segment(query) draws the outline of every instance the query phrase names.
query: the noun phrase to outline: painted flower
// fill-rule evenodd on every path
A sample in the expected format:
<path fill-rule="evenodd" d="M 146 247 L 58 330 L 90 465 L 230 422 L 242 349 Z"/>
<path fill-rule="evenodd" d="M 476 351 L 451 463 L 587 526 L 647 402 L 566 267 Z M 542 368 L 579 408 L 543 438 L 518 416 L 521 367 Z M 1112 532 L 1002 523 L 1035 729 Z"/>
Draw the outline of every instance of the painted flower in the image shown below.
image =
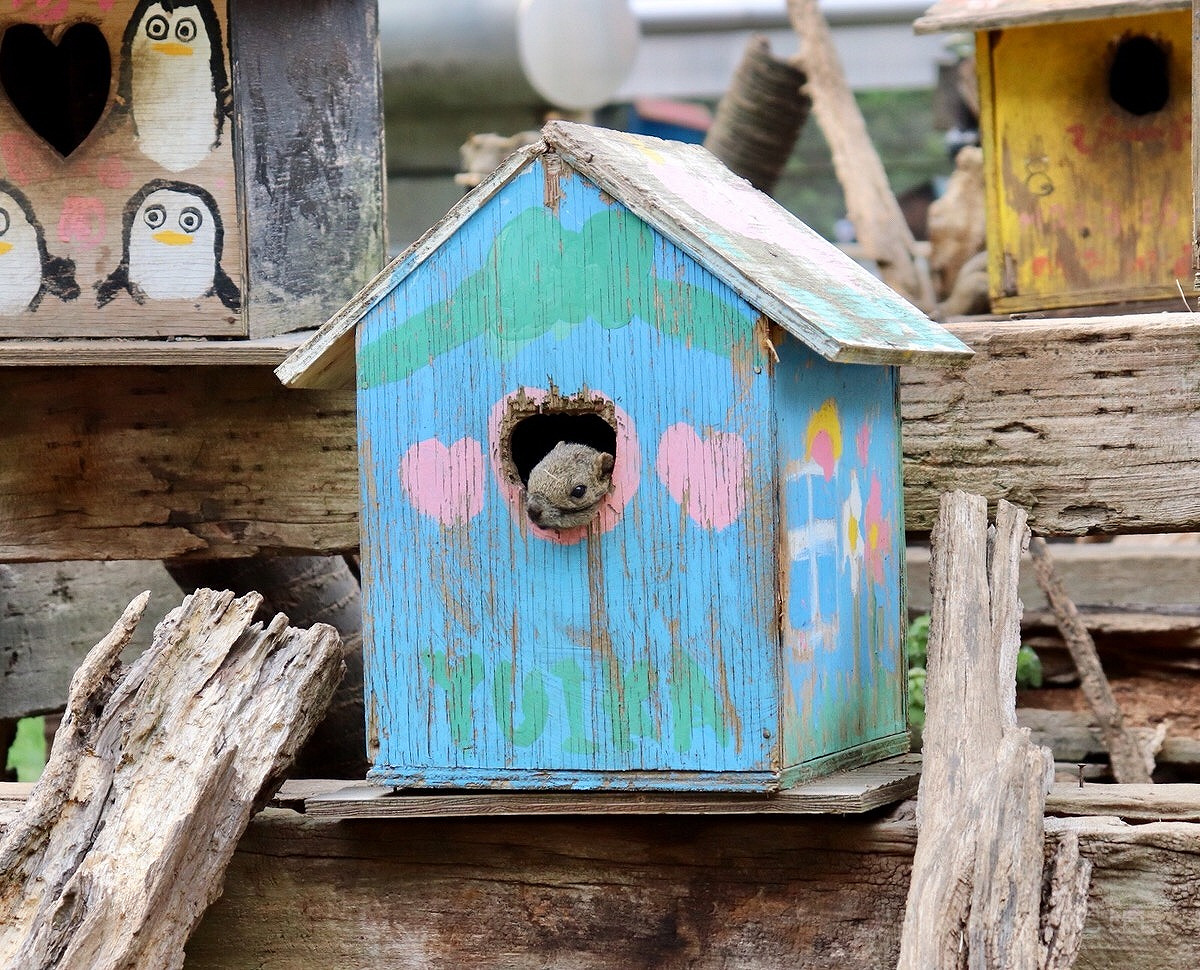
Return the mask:
<path fill-rule="evenodd" d="M 881 482 L 877 476 L 872 475 L 871 484 L 864 517 L 864 552 L 870 573 L 876 583 L 884 584 L 884 558 L 891 550 L 891 525 L 883 510 Z"/>
<path fill-rule="evenodd" d="M 841 530 L 843 542 L 843 563 L 847 565 L 853 591 L 857 592 L 864 553 L 863 518 L 863 506 L 857 472 L 852 472 L 849 493 L 842 505 L 841 518 Z"/>

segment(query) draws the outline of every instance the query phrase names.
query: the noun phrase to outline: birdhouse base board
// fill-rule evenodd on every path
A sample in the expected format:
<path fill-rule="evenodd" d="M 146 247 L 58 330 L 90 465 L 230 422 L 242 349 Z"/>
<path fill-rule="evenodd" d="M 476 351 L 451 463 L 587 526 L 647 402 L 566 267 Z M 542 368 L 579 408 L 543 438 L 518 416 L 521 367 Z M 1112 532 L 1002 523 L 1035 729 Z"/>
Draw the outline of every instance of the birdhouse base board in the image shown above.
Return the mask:
<path fill-rule="evenodd" d="M 626 771 L 436 767 L 375 766 L 368 772 L 367 781 L 380 786 L 402 789 L 534 790 L 659 792 L 718 792 L 769 793 L 792 788 L 802 783 L 906 753 L 909 747 L 909 735 L 905 732 L 878 739 L 775 772 L 771 771 L 701 771 L 659 770 Z"/>
<path fill-rule="evenodd" d="M 860 814 L 916 796 L 922 759 L 919 754 L 905 754 L 803 783 L 786 791 L 772 793 L 596 792 L 398 791 L 367 782 L 332 786 L 316 792 L 301 792 L 304 815 L 326 818 L 395 818 L 517 815 L 774 814 Z M 294 807 L 295 797 L 288 798 L 288 783 L 278 797 Z"/>

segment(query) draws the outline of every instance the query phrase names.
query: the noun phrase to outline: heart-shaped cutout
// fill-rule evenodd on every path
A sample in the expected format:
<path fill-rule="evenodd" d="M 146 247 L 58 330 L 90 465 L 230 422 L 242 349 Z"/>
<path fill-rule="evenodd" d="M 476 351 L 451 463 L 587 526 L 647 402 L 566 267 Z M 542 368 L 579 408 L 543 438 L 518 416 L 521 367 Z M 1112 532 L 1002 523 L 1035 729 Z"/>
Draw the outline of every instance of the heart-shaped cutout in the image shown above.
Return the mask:
<path fill-rule="evenodd" d="M 472 438 L 462 438 L 447 447 L 434 437 L 416 443 L 408 449 L 401 460 L 399 472 L 402 486 L 414 508 L 446 525 L 468 521 L 482 512 L 485 490 L 485 462 L 481 443 Z"/>
<path fill-rule="evenodd" d="M 690 425 L 681 422 L 671 426 L 661 435 L 656 463 L 657 473 L 671 496 L 684 507 L 689 517 L 704 529 L 723 530 L 737 519 L 745 505 L 745 483 L 747 472 L 746 444 L 740 435 L 717 431 L 706 440 L 701 438 Z"/>
<path fill-rule="evenodd" d="M 111 59 L 107 40 L 95 24 L 80 21 L 66 29 L 56 43 L 34 24 L 14 24 L 6 30 L 0 43 L 0 83 L 14 107 L 29 127 L 65 158 L 73 153 L 96 126 L 108 102 L 111 82 Z"/>

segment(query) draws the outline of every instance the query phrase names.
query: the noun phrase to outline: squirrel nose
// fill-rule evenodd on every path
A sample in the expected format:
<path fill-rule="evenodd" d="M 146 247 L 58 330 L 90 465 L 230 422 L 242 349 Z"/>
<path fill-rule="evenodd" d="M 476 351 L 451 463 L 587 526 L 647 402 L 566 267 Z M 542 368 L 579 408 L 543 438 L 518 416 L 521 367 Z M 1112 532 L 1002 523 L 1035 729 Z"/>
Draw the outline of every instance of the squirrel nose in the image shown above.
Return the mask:
<path fill-rule="evenodd" d="M 542 509 L 538 506 L 531 506 L 527 508 L 527 515 L 532 522 L 536 524 L 540 523 L 542 516 Z"/>

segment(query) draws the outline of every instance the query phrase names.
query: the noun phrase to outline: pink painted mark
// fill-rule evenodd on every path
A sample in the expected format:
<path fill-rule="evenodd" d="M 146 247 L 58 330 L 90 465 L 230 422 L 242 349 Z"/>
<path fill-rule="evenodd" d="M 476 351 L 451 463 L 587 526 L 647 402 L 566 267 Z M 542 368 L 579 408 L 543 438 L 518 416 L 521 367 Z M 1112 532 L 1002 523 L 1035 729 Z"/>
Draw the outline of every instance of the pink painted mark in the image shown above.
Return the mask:
<path fill-rule="evenodd" d="M 96 179 L 106 188 L 121 190 L 129 187 L 133 181 L 124 159 L 119 156 L 105 156 L 97 161 L 95 171 Z"/>
<path fill-rule="evenodd" d="M 93 249 L 105 239 L 105 209 L 102 200 L 95 197 L 69 196 L 64 199 L 58 225 L 58 237 L 61 242 L 68 243 L 83 249 Z"/>
<path fill-rule="evenodd" d="M 868 463 L 869 452 L 871 433 L 871 427 L 869 423 L 865 421 L 860 427 L 855 437 L 857 453 L 860 465 L 866 467 Z"/>
<path fill-rule="evenodd" d="M 66 16 L 69 10 L 69 0 L 34 0 L 28 15 L 33 22 L 40 24 L 55 24 L 61 22 Z M 28 5 L 26 0 L 12 0 L 11 7 L 13 11 L 20 10 Z"/>
<path fill-rule="evenodd" d="M 399 472 L 402 487 L 415 508 L 445 525 L 467 522 L 479 515 L 483 508 L 485 463 L 481 443 L 465 436 L 447 447 L 435 438 L 426 439 L 411 446 L 401 460 Z"/>
<path fill-rule="evenodd" d="M 523 393 L 527 400 L 538 404 L 549 395 L 544 388 L 524 387 L 505 396 L 494 405 L 488 418 L 491 465 L 499 490 L 514 520 L 526 533 L 547 541 L 562 545 L 573 545 L 585 539 L 591 530 L 600 533 L 610 532 L 621 519 L 625 509 L 640 485 L 641 467 L 640 446 L 634 425 L 628 414 L 618 406 L 612 404 L 616 425 L 616 449 L 612 488 L 595 519 L 589 525 L 560 530 L 547 529 L 534 525 L 525 513 L 524 487 L 509 480 L 500 458 L 500 427 L 512 399 Z M 605 396 L 589 389 L 590 397 L 604 400 Z"/>
<path fill-rule="evenodd" d="M 745 442 L 739 435 L 726 432 L 715 432 L 706 440 L 701 438 L 689 424 L 680 422 L 669 427 L 660 439 L 656 464 L 658 476 L 674 499 L 682 505 L 690 518 L 703 528 L 720 531 L 736 521 L 745 506 L 746 494 L 747 459 Z"/>
<path fill-rule="evenodd" d="M 0 135 L 0 160 L 3 161 L 8 180 L 18 185 L 23 186 L 47 179 L 53 174 L 47 161 L 47 151 L 33 138 L 22 132 L 8 132 Z"/>
<path fill-rule="evenodd" d="M 891 525 L 883 512 L 882 503 L 881 484 L 878 476 L 872 475 L 870 488 L 864 516 L 865 535 L 864 549 L 867 563 L 874 581 L 880 584 L 884 582 L 884 559 L 891 547 Z"/>

